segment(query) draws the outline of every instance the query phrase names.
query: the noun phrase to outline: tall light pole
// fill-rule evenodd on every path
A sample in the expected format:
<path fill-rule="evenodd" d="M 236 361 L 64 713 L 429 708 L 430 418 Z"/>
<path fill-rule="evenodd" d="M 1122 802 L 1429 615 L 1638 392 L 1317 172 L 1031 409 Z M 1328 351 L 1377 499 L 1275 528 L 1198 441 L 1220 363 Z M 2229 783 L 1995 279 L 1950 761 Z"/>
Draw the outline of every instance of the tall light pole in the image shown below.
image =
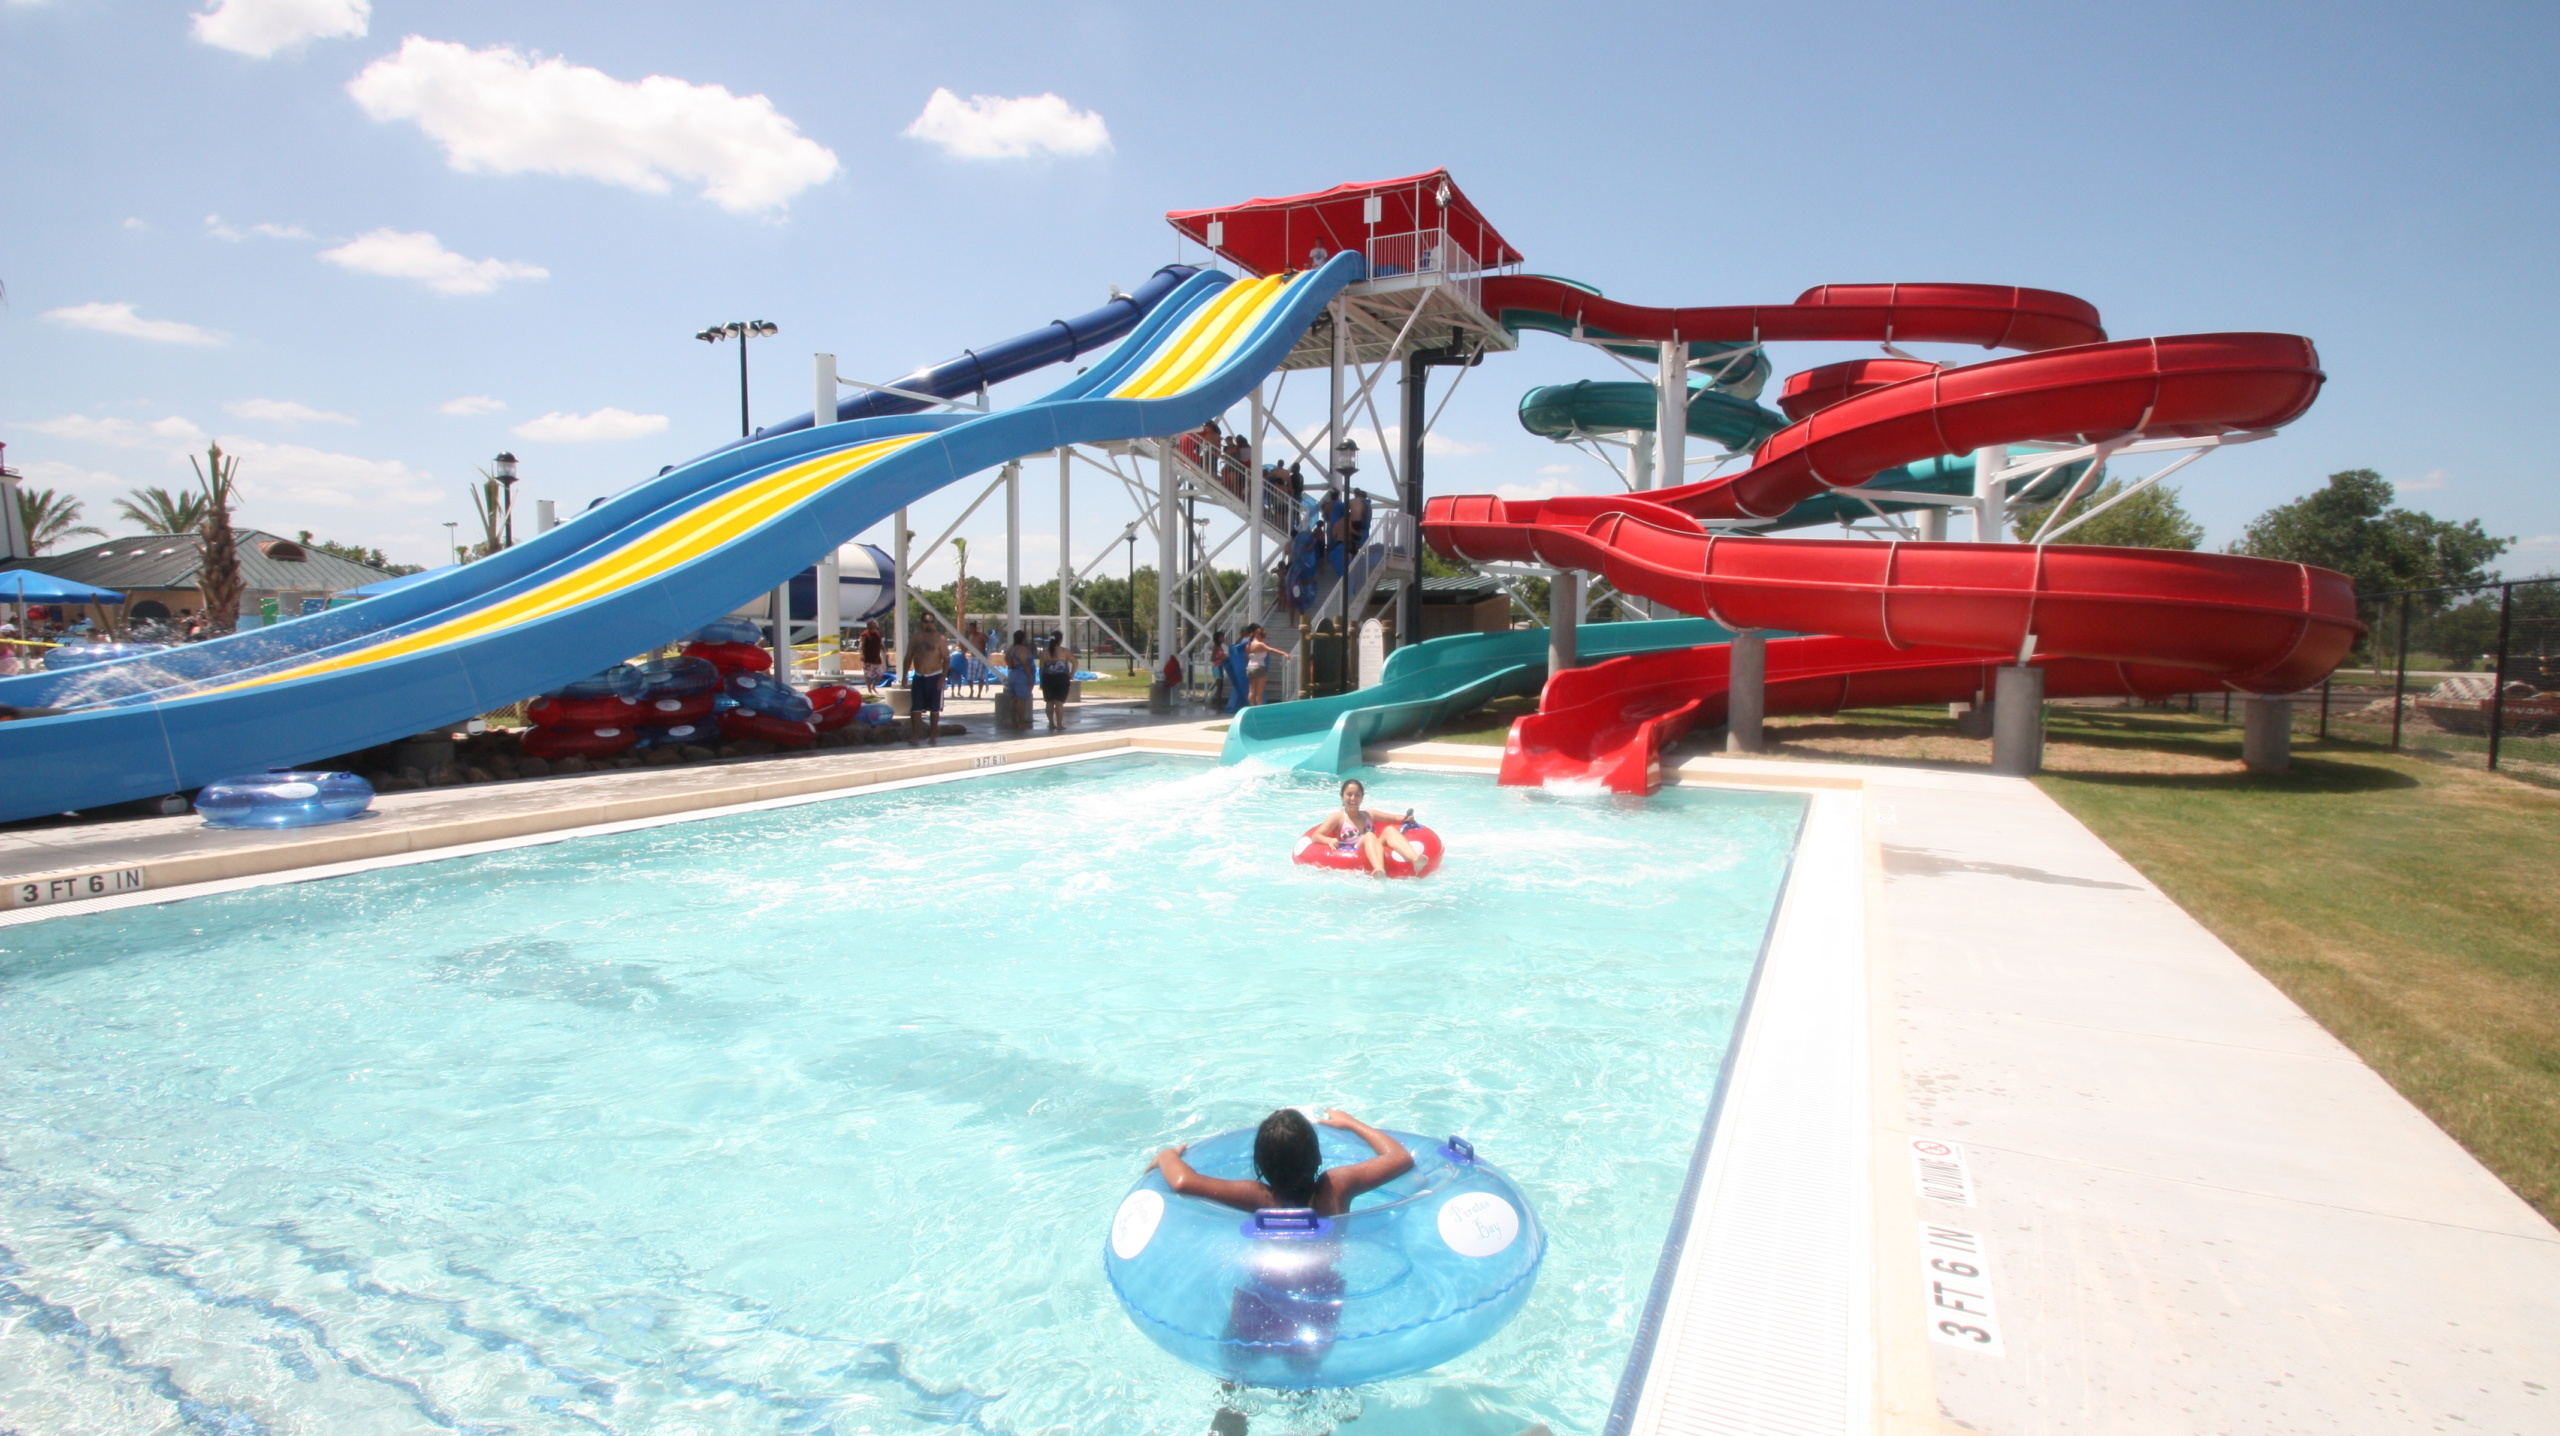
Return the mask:
<path fill-rule="evenodd" d="M 447 521 L 442 525 L 448 529 L 448 554 L 452 563 L 457 566 L 461 563 L 458 539 L 458 521 Z"/>
<path fill-rule="evenodd" d="M 508 452 L 501 452 L 494 458 L 494 477 L 502 488 L 502 525 L 501 548 L 511 548 L 514 542 L 512 527 L 512 491 L 517 481 L 517 457 Z"/>
<path fill-rule="evenodd" d="M 738 341 L 740 383 L 741 435 L 746 437 L 752 434 L 749 411 L 747 340 L 751 337 L 769 337 L 778 333 L 778 326 L 770 322 L 759 321 L 735 321 L 703 329 L 695 337 L 703 342 L 715 344 L 727 338 L 735 337 Z"/>

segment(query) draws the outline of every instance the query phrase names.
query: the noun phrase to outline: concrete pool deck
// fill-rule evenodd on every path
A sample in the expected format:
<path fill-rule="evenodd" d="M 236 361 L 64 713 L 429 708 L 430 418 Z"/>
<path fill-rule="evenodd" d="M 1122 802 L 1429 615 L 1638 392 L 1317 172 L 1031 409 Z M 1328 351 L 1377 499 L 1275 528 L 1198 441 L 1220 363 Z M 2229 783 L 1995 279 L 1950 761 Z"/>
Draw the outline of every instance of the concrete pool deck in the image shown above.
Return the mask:
<path fill-rule="evenodd" d="M 1931 769 L 1713 758 L 1669 765 L 1674 782 L 1808 792 L 1808 825 L 1699 1177 L 1696 1214 L 1661 1291 L 1651 1358 L 1622 1413 L 1631 1432 L 2551 1432 L 2560 1422 L 2560 1235 L 2239 958 L 2028 782 Z M 190 886 L 420 857 L 746 804 L 836 796 L 879 784 L 1114 751 L 1215 752 L 1221 736 L 1204 723 L 1151 723 L 1140 713 L 1065 737 L 949 740 L 940 751 L 891 748 L 387 795 L 376 819 L 295 833 L 213 833 L 186 817 L 0 833 L 0 876 L 143 871 L 150 890 L 0 915 L 17 921 L 182 895 Z M 1415 742 L 1372 751 L 1385 764 L 1489 772 L 1498 748 Z"/>

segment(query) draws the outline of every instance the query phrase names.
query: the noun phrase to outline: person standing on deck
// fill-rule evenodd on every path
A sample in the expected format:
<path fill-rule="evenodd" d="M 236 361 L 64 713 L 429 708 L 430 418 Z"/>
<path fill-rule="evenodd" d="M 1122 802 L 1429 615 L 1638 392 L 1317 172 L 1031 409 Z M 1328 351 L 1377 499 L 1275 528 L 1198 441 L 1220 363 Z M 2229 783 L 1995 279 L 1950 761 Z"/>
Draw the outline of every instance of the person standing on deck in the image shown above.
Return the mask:
<path fill-rule="evenodd" d="M 931 746 L 937 746 L 951 644 L 941 633 L 935 619 L 929 614 L 921 619 L 913 643 L 913 670 L 910 677 L 910 746 L 921 740 Z"/>

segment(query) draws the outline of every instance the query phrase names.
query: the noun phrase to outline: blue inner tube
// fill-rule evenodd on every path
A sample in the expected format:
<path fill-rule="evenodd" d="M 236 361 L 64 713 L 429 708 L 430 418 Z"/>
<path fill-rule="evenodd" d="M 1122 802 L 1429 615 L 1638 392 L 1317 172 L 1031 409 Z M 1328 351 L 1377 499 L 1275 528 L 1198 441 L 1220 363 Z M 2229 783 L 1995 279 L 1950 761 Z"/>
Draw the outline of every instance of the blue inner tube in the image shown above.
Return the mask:
<path fill-rule="evenodd" d="M 1390 1379 L 1430 1369 L 1477 1346 L 1509 1322 L 1527 1300 L 1547 1247 L 1546 1234 L 1515 1184 L 1456 1137 L 1445 1142 L 1396 1131 L 1416 1162 L 1411 1172 L 1357 1199 L 1348 1215 L 1329 1219 L 1297 1209 L 1246 1213 L 1204 1199 L 1175 1195 L 1152 1168 L 1121 1201 L 1104 1248 L 1105 1271 L 1131 1321 L 1156 1344 L 1193 1366 L 1245 1385 L 1291 1389 L 1338 1388 Z M 1193 1143 L 1185 1159 L 1204 1176 L 1252 1180 L 1254 1130 L 1245 1128 Z M 1317 1127 L 1325 1166 L 1361 1161 L 1373 1153 L 1347 1130 Z"/>
<path fill-rule="evenodd" d="M 366 811 L 376 795 L 368 782 L 349 772 L 275 771 L 220 780 L 199 790 L 194 806 L 209 827 L 278 829 L 318 825 L 346 820 Z"/>

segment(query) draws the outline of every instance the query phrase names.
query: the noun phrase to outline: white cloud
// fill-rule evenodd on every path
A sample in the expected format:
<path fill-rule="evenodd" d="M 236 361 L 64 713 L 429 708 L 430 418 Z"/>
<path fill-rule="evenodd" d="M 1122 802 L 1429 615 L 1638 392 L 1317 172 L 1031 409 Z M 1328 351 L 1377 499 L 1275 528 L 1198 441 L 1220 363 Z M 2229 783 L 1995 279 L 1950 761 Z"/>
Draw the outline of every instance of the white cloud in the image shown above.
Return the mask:
<path fill-rule="evenodd" d="M 45 320 L 68 327 L 164 343 L 203 346 L 219 346 L 229 343 L 229 334 L 177 321 L 145 319 L 136 314 L 134 304 L 95 302 L 47 311 L 42 316 Z"/>
<path fill-rule="evenodd" d="M 356 422 L 353 416 L 315 409 L 297 402 L 262 399 L 248 399 L 225 404 L 226 410 L 237 417 L 290 425 L 311 422 L 351 424 Z"/>
<path fill-rule="evenodd" d="M 807 138 L 762 95 L 738 96 L 717 85 L 696 85 L 661 75 L 630 83 L 556 57 L 538 60 L 503 45 L 480 50 L 412 35 L 396 54 L 374 62 L 347 86 L 352 96 L 375 121 L 412 120 L 444 148 L 449 166 L 465 173 L 542 173 L 584 177 L 653 194 L 667 192 L 673 179 L 701 183 L 703 196 L 733 213 L 780 208 L 802 190 L 833 178 L 842 169 L 833 152 Z"/>
<path fill-rule="evenodd" d="M 100 418 L 75 414 L 30 424 L 29 428 L 53 437 L 130 449 L 155 450 L 175 454 L 205 441 L 204 431 L 188 420 L 173 415 L 145 424 L 122 418 Z"/>
<path fill-rule="evenodd" d="M 213 9 L 194 15 L 191 32 L 200 42 L 253 57 L 266 58 L 283 49 L 314 39 L 360 37 L 368 32 L 371 0 L 218 0 Z"/>
<path fill-rule="evenodd" d="M 345 509 L 371 508 L 383 504 L 425 504 L 447 497 L 431 488 L 432 476 L 396 460 L 377 460 L 290 444 L 273 444 L 243 436 L 224 435 L 220 441 L 227 455 L 238 457 L 244 499 L 260 513 L 281 515 L 274 522 L 288 523 L 310 508 Z"/>
<path fill-rule="evenodd" d="M 2451 482 L 2452 476 L 2448 469 L 2436 468 L 2428 471 L 2415 479 L 2398 483 L 2394 487 L 2401 492 L 2425 492 L 2443 489 Z"/>
<path fill-rule="evenodd" d="M 122 221 L 122 227 L 131 231 L 139 231 L 147 229 L 145 222 L 137 217 L 128 217 Z"/>
<path fill-rule="evenodd" d="M 1559 477 L 1570 476 L 1577 472 L 1576 467 L 1570 464 L 1557 463 L 1542 466 L 1535 472 L 1545 476 Z"/>
<path fill-rule="evenodd" d="M 548 271 L 537 265 L 493 259 L 473 260 L 443 247 L 435 235 L 427 232 L 401 232 L 386 228 L 371 231 L 341 246 L 320 252 L 319 258 L 351 270 L 389 277 L 417 280 L 440 293 L 455 295 L 486 294 L 508 280 L 548 278 Z"/>
<path fill-rule="evenodd" d="M 127 480 L 111 472 L 88 470 L 61 460 L 35 460 L 18 466 L 22 482 L 29 488 L 66 490 L 91 502 L 107 503 L 110 496 L 131 487 Z M 84 522 L 96 522 L 106 527 L 110 521 L 96 513 L 84 515 Z"/>
<path fill-rule="evenodd" d="M 1097 112 L 1075 110 L 1068 102 L 1053 93 L 1013 98 L 977 95 L 964 102 L 947 88 L 937 88 L 903 134 L 940 146 L 946 153 L 966 159 L 1016 159 L 1040 155 L 1083 156 L 1110 150 L 1111 141 L 1103 118 Z"/>
<path fill-rule="evenodd" d="M 1497 485 L 1493 493 L 1501 499 L 1517 501 L 1540 500 L 1580 491 L 1569 479 L 1551 478 L 1537 485 L 1509 484 Z"/>
<path fill-rule="evenodd" d="M 639 414 L 611 406 L 583 415 L 553 411 L 514 427 L 512 433 L 535 442 L 586 442 L 626 440 L 664 432 L 670 424 L 665 415 Z"/>
<path fill-rule="evenodd" d="M 449 416 L 462 417 L 472 417 L 505 411 L 507 405 L 502 401 L 488 395 L 467 395 L 450 400 L 438 406 L 438 412 Z"/>
<path fill-rule="evenodd" d="M 2544 534 L 2524 538 L 2516 545 L 2520 549 L 2532 550 L 2547 549 L 2560 549 L 2560 534 Z"/>
<path fill-rule="evenodd" d="M 309 231 L 298 225 L 282 225 L 266 222 L 255 223 L 245 231 L 224 222 L 218 214 L 208 214 L 205 220 L 208 237 L 234 242 L 239 242 L 251 237 L 282 239 L 307 240 L 313 237 Z M 138 220 L 127 223 L 138 225 Z"/>

